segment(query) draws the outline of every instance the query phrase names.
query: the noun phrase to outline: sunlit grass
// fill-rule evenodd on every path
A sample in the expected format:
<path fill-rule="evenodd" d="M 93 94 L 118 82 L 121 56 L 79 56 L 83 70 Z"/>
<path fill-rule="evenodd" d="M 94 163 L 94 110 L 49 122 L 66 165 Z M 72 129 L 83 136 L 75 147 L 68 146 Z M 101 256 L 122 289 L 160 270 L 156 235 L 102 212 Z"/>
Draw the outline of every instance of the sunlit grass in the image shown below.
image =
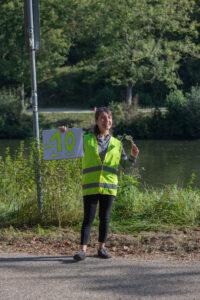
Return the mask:
<path fill-rule="evenodd" d="M 83 214 L 83 208 L 81 182 L 82 176 L 80 159 L 70 160 L 48 161 L 41 161 L 42 165 L 42 185 L 44 208 L 41 221 L 40 218 L 37 203 L 37 193 L 35 177 L 35 164 L 34 153 L 32 150 L 29 155 L 24 155 L 23 143 L 14 157 L 10 157 L 9 150 L 5 158 L 0 158 L 0 226 L 12 226 L 34 226 L 40 223 L 43 226 L 58 226 L 62 227 L 67 226 L 79 230 L 82 222 Z M 200 189 L 193 188 L 194 174 L 186 188 L 180 188 L 176 185 L 165 186 L 162 188 L 153 188 L 139 189 L 135 175 L 120 174 L 119 179 L 118 194 L 114 201 L 111 214 L 110 227 L 113 232 L 119 231 L 129 233 L 151 230 L 158 230 L 165 227 L 195 227 L 200 225 Z M 94 226 L 98 226 L 98 216 L 94 222 Z"/>
<path fill-rule="evenodd" d="M 197 189 L 193 190 L 190 186 L 186 188 L 178 188 L 177 185 L 170 185 L 160 189 L 151 188 L 141 191 L 134 187 L 128 187 L 124 190 L 122 189 L 115 200 L 111 218 L 113 223 L 112 227 L 115 227 L 116 230 L 131 233 L 143 230 L 158 230 L 165 227 L 182 227 L 199 226 L 200 222 L 200 191 Z"/>
<path fill-rule="evenodd" d="M 40 130 L 46 130 L 55 129 L 62 125 L 66 125 L 68 127 L 79 127 L 83 128 L 83 130 L 87 131 L 91 129 L 94 125 L 94 113 L 62 113 L 54 112 L 52 113 L 39 113 L 39 122 Z M 32 122 L 32 112 L 27 114 L 31 116 L 31 121 L 29 122 Z"/>

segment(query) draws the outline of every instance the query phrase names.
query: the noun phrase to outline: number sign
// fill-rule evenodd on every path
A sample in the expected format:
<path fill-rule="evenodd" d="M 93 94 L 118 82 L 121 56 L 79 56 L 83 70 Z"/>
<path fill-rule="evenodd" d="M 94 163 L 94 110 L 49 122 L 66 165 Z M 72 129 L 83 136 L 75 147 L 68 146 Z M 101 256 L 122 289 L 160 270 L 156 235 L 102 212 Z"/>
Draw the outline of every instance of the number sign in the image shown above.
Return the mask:
<path fill-rule="evenodd" d="M 70 159 L 74 158 L 83 157 L 83 137 L 82 128 L 68 128 L 66 132 L 61 134 L 60 130 L 47 130 L 43 131 L 43 144 L 44 156 L 44 160 Z"/>

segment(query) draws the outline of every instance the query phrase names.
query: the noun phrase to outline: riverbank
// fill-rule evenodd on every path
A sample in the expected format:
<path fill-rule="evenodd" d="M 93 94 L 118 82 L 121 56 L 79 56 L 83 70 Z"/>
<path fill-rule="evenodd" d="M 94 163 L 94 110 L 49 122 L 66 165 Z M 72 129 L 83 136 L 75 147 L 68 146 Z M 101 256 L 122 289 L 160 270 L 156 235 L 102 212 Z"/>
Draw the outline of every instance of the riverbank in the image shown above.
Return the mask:
<path fill-rule="evenodd" d="M 83 212 L 81 183 L 82 179 L 81 163 L 81 159 L 47 161 L 41 160 L 43 199 L 43 217 L 41 222 L 38 211 L 37 194 L 37 189 L 35 177 L 36 166 L 34 155 L 34 146 L 30 151 L 30 155 L 25 155 L 23 143 L 13 158 L 7 153 L 6 157 L 0 159 L 0 226 L 12 225 L 18 227 L 23 225 L 32 226 L 39 224 L 46 226 L 75 227 L 80 230 L 82 216 Z M 113 204 L 113 208 L 111 214 L 112 231 L 131 233 L 144 231 L 157 230 L 162 226 L 173 226 L 198 227 L 200 223 L 200 189 L 195 186 L 196 175 L 193 174 L 185 187 L 181 187 L 176 184 L 170 185 L 164 185 L 159 188 L 149 186 L 143 188 L 138 181 L 138 170 L 132 167 L 126 174 L 122 169 L 119 174 L 118 194 Z M 98 220 L 96 219 L 96 226 L 98 226 Z"/>
<path fill-rule="evenodd" d="M 198 260 L 200 259 L 200 228 L 181 228 L 177 229 L 173 228 L 164 228 L 157 232 L 142 232 L 138 234 L 131 234 L 114 233 L 110 232 L 108 240 L 106 245 L 108 250 L 112 255 L 114 257 L 118 257 L 142 259 L 149 259 L 161 257 L 170 260 L 179 260 L 183 261 Z M 40 227 L 21 229 L 15 229 L 12 227 L 0 230 L 0 252 L 14 253 L 15 252 L 23 252 L 35 255 L 66 255 L 73 256 L 75 252 L 79 250 L 80 233 L 70 228 L 63 229 L 55 227 L 50 227 L 45 229 Z M 98 244 L 97 240 L 98 232 L 96 228 L 93 228 L 87 254 L 90 255 L 96 255 Z"/>
<path fill-rule="evenodd" d="M 24 149 L 22 144 L 14 159 L 8 153 L 5 160 L 0 159 L 0 186 L 1 190 L 0 205 L 0 252 L 17 252 L 21 251 L 36 254 L 52 254 L 71 255 L 79 249 L 80 230 L 83 214 L 81 184 L 81 169 L 80 160 L 41 161 L 42 165 L 43 187 L 43 197 L 44 205 L 42 222 L 40 220 L 37 205 L 37 192 L 35 178 L 35 162 L 33 153 L 29 156 L 24 156 Z M 110 220 L 110 233 L 107 247 L 113 256 L 132 257 L 149 257 L 161 255 L 171 259 L 200 259 L 200 217 L 200 190 L 194 187 L 195 175 L 193 175 L 185 188 L 181 188 L 176 185 L 164 186 L 158 189 L 151 187 L 141 190 L 137 180 L 137 174 L 129 174 L 119 173 L 118 194 L 113 204 Z M 98 218 L 95 218 L 88 254 L 96 254 L 97 238 Z"/>

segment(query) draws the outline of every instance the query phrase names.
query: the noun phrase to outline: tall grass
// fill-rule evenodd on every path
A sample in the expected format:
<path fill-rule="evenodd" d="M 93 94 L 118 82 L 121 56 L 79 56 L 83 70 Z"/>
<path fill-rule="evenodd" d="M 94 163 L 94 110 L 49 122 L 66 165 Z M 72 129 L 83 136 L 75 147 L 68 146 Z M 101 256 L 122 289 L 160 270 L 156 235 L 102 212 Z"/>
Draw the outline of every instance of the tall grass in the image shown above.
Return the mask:
<path fill-rule="evenodd" d="M 127 232 L 131 233 L 137 231 L 154 229 L 158 229 L 163 226 L 199 226 L 200 222 L 200 189 L 192 189 L 193 183 L 193 177 L 187 188 L 179 188 L 175 185 L 169 186 L 165 186 L 160 189 L 149 188 L 141 189 L 134 175 L 120 173 L 119 179 L 118 194 L 114 202 L 111 214 L 111 230 Z M 8 150 L 5 158 L 0 157 L 0 225 L 34 225 L 40 223 L 37 203 L 37 193 L 35 177 L 35 170 L 36 166 L 34 156 L 34 146 L 29 155 L 24 155 L 24 147 L 22 142 L 20 149 L 16 153 L 14 157 L 11 157 Z M 80 227 L 82 220 L 83 209 L 82 204 L 81 173 L 81 159 L 75 159 L 73 160 L 65 160 L 47 161 L 41 160 L 42 170 L 42 184 L 44 208 L 42 221 L 43 225 L 76 226 Z"/>
<path fill-rule="evenodd" d="M 0 225 L 13 224 L 21 225 L 26 224 L 31 225 L 39 223 L 39 214 L 37 206 L 37 190 L 35 176 L 35 170 L 36 166 L 34 156 L 34 147 L 32 148 L 31 153 L 27 156 L 25 156 L 23 142 L 20 149 L 16 153 L 14 158 L 11 158 L 8 149 L 6 157 L 4 160 L 0 157 Z M 82 212 L 81 189 L 81 172 L 80 159 L 70 160 L 45 161 L 41 159 L 42 173 L 42 184 L 44 208 L 43 215 L 43 223 L 47 225 L 49 224 L 60 225 L 69 225 L 76 224 L 80 218 Z"/>
<path fill-rule="evenodd" d="M 177 185 L 163 186 L 165 187 L 157 189 L 151 188 L 147 188 L 141 191 L 134 185 L 123 187 L 124 183 L 122 182 L 119 184 L 124 188 L 119 188 L 119 192 L 113 206 L 112 215 L 113 227 L 121 231 L 132 232 L 140 230 L 158 229 L 162 226 L 199 226 L 200 222 L 200 190 L 193 190 L 191 184 L 186 188 L 178 188 Z"/>

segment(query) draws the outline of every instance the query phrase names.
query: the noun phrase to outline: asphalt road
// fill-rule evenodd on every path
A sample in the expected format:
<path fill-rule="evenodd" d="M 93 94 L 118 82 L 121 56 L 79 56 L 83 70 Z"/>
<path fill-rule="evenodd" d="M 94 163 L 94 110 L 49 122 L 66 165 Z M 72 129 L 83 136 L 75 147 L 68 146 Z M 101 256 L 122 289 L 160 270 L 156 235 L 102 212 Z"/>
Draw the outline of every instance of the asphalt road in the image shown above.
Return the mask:
<path fill-rule="evenodd" d="M 71 108 L 38 108 L 38 112 L 41 113 L 56 113 L 54 112 L 59 113 L 91 113 L 95 111 L 91 109 L 90 110 Z M 25 113 L 32 113 L 32 108 L 26 109 Z"/>
<path fill-rule="evenodd" d="M 40 113 L 55 113 L 53 112 L 60 113 L 91 113 L 95 111 L 91 109 L 85 110 L 87 109 L 71 108 L 40 108 L 39 106 L 38 111 Z M 140 111 L 144 113 L 151 112 L 155 110 L 154 108 L 139 108 L 138 111 Z M 32 113 L 32 108 L 26 109 L 25 113 Z M 166 111 L 166 108 L 158 108 L 162 111 Z"/>
<path fill-rule="evenodd" d="M 74 262 L 72 257 L 60 256 L 33 256 L 25 254 L 12 254 L 0 253 L 0 300 L 36 300 L 40 299 L 44 300 L 69 299 L 73 300 L 84 299 L 89 299 L 93 300 L 97 299 L 108 300 L 113 299 L 117 300 L 136 299 L 154 299 L 158 300 L 163 299 L 179 299 L 200 300 L 200 262 L 177 262 L 158 260 L 149 261 L 121 258 L 115 258 L 108 260 L 103 260 L 93 256 L 88 257 L 84 262 Z"/>

